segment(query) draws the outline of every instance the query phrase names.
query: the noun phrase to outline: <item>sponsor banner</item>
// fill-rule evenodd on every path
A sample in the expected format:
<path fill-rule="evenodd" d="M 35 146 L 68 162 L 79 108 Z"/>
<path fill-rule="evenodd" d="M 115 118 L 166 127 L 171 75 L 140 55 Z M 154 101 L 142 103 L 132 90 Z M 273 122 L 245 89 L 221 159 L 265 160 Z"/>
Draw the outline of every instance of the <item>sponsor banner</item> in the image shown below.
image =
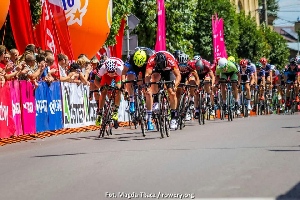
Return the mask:
<path fill-rule="evenodd" d="M 216 59 L 218 57 L 223 57 L 227 58 L 227 54 L 226 49 L 224 35 L 224 22 L 222 18 L 219 19 L 217 15 L 213 15 L 212 18 L 212 29 L 213 39 L 213 43 L 214 59 Z"/>
<path fill-rule="evenodd" d="M 64 127 L 65 128 L 73 128 L 85 126 L 85 113 L 83 101 L 84 96 L 83 95 L 83 86 L 82 84 L 78 85 L 74 83 L 69 83 L 63 82 L 65 83 L 61 83 L 62 89 L 63 99 Z"/>
<path fill-rule="evenodd" d="M 48 89 L 49 91 L 48 84 L 45 82 L 39 82 L 39 86 L 35 89 L 35 95 L 36 113 L 36 131 L 37 133 L 50 130 L 49 129 L 48 110 L 48 97 L 47 99 L 48 93 Z"/>
<path fill-rule="evenodd" d="M 9 83 L 11 97 L 12 103 L 12 113 L 15 125 L 16 130 L 14 134 L 16 136 L 22 135 L 23 133 L 22 123 L 21 114 L 20 94 L 19 83 L 19 81 L 11 81 L 7 82 Z"/>
<path fill-rule="evenodd" d="M 49 129 L 53 131 L 54 130 L 62 129 L 63 127 L 63 121 L 62 104 L 61 99 L 62 99 L 61 95 L 61 91 L 60 82 L 53 82 L 48 89 L 48 107 L 49 125 Z"/>
<path fill-rule="evenodd" d="M 32 134 L 36 132 L 36 113 L 35 104 L 34 91 L 34 87 L 30 81 L 20 81 L 21 104 L 21 109 L 23 126 L 23 130 L 24 134 Z"/>
<path fill-rule="evenodd" d="M 94 95 L 91 96 L 93 97 L 90 101 L 89 94 L 89 86 L 85 86 L 83 87 L 84 91 L 84 94 L 83 92 L 84 97 L 84 101 L 85 117 L 85 124 L 88 125 L 95 125 L 95 123 L 97 115 L 97 110 L 98 106 L 97 103 L 94 98 Z"/>
<path fill-rule="evenodd" d="M 12 113 L 12 104 L 10 90 L 10 86 L 8 82 L 7 82 L 3 85 L 4 86 L 0 85 L 0 129 L 0 138 L 8 138 L 14 134 L 16 130 L 15 127 L 15 125 Z"/>

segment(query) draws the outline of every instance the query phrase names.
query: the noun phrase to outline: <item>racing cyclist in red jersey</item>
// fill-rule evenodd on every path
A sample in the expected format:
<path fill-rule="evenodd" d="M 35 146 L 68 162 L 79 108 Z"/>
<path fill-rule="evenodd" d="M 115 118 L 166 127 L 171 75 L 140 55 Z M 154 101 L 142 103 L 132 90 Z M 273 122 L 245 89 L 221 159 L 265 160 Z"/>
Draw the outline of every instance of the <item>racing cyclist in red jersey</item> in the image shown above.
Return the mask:
<path fill-rule="evenodd" d="M 181 75 L 179 70 L 178 65 L 176 60 L 172 54 L 166 51 L 157 52 L 149 58 L 146 68 L 145 77 L 145 83 L 149 83 L 151 78 L 151 82 L 156 82 L 160 80 L 171 81 L 175 81 L 174 86 L 171 84 L 166 85 L 168 92 L 171 110 L 171 118 L 170 129 L 177 129 L 177 119 L 176 121 L 177 113 L 176 106 L 177 104 L 176 91 L 181 79 Z M 147 112 L 151 119 L 151 114 L 152 107 L 155 112 L 159 108 L 158 101 L 158 85 L 154 84 L 149 88 L 147 90 L 146 95 L 146 102 Z"/>
<path fill-rule="evenodd" d="M 200 81 L 202 80 L 204 83 L 204 89 L 207 94 L 208 99 L 208 103 L 211 103 L 212 107 L 214 104 L 214 96 L 213 91 L 212 93 L 215 83 L 215 77 L 210 64 L 207 60 L 201 58 L 197 60 L 195 60 L 195 59 L 189 62 L 188 65 L 193 66 L 194 69 L 196 70 Z M 199 97 L 197 94 L 195 97 L 195 108 L 196 106 L 195 116 L 196 120 L 199 116 Z M 215 115 L 214 110 L 213 108 L 211 111 L 211 115 Z"/>

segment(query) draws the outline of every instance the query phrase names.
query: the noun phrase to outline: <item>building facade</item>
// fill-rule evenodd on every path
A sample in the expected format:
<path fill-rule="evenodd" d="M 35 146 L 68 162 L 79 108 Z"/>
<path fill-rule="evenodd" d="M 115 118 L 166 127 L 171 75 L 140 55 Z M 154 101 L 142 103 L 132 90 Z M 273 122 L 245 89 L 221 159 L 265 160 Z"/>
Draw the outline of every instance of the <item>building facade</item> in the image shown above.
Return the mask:
<path fill-rule="evenodd" d="M 257 26 L 258 25 L 260 24 L 259 13 L 259 9 L 258 0 L 230 0 L 236 5 L 236 9 L 238 13 L 239 12 L 243 10 L 247 14 L 249 14 L 256 19 Z"/>

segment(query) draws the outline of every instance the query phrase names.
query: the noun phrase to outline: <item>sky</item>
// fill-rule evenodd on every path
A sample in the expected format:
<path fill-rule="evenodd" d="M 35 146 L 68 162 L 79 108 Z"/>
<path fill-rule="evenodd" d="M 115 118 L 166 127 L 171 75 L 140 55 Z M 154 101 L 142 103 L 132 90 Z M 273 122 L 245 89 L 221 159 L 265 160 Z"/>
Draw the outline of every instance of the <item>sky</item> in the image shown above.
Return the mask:
<path fill-rule="evenodd" d="M 294 25 L 294 22 L 296 22 L 298 17 L 300 18 L 300 0 L 278 0 L 279 4 L 278 19 L 274 21 L 274 25 L 277 26 L 289 26 Z"/>

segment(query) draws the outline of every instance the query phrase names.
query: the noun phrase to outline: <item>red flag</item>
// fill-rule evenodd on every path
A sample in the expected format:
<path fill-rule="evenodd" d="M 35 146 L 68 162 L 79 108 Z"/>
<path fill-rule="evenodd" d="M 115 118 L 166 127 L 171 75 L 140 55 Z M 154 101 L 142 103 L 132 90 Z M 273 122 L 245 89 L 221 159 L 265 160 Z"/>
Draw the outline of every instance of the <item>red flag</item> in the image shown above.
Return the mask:
<path fill-rule="evenodd" d="M 71 42 L 69 30 L 63 7 L 61 0 L 49 0 L 49 7 L 51 11 L 53 16 L 53 20 L 55 25 L 55 29 L 58 39 L 60 50 L 60 52 L 65 54 L 66 55 L 67 55 L 70 60 L 74 60 L 74 57 Z"/>
<path fill-rule="evenodd" d="M 122 52 L 123 42 L 124 30 L 126 22 L 126 21 L 124 18 L 121 22 L 121 24 L 117 35 L 116 36 L 116 43 L 114 47 L 113 48 L 113 54 L 114 54 L 113 56 L 121 59 L 122 57 Z"/>
<path fill-rule="evenodd" d="M 10 19 L 12 30 L 14 37 L 17 49 L 22 53 L 24 52 L 25 48 L 28 44 L 33 44 L 35 43 L 35 39 L 33 31 L 33 26 L 31 17 L 30 6 L 28 0 L 11 0 L 9 9 Z"/>

